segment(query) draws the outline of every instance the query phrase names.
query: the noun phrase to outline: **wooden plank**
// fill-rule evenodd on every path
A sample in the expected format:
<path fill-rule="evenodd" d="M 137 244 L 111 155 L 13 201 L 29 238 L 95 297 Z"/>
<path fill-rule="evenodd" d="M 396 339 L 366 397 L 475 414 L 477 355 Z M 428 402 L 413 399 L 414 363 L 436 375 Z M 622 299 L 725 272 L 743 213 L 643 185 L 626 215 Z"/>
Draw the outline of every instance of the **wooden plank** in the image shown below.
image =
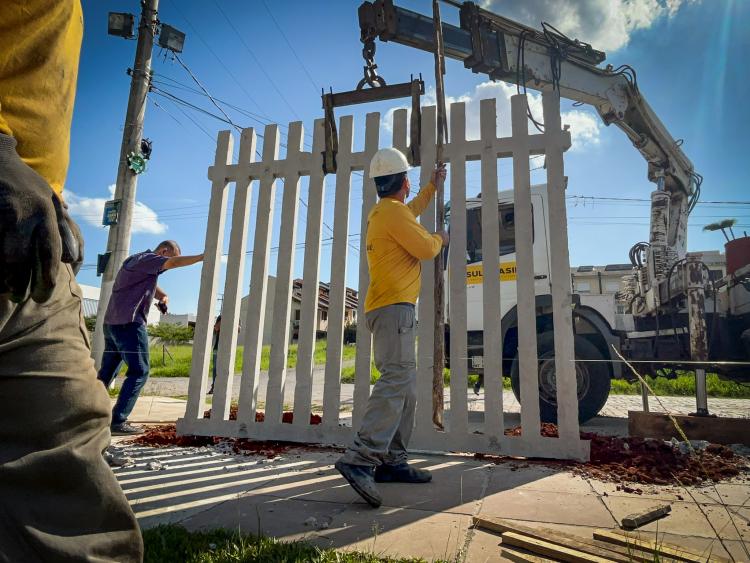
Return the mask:
<path fill-rule="evenodd" d="M 233 137 L 229 131 L 221 131 L 218 135 L 214 165 L 209 168 L 209 178 L 212 182 L 204 252 L 204 259 L 201 270 L 201 279 L 188 392 L 188 402 L 186 408 L 185 419 L 202 418 L 205 409 L 206 377 L 209 369 L 211 339 L 220 265 L 220 257 L 223 245 L 227 203 L 227 190 L 226 167 L 231 163 L 233 151 Z"/>
<path fill-rule="evenodd" d="M 673 415 L 680 426 L 690 440 L 705 440 L 713 443 L 726 444 L 740 443 L 750 447 L 750 418 L 704 417 L 698 417 L 686 415 Z M 673 423 L 666 414 L 652 412 L 628 411 L 628 425 L 629 435 L 643 437 L 667 440 L 674 438 L 682 440 Z"/>
<path fill-rule="evenodd" d="M 298 426 L 305 426 L 309 424 L 311 409 L 312 382 L 314 367 L 314 351 L 316 339 L 316 330 L 318 311 L 318 299 L 320 275 L 320 257 L 323 221 L 323 206 L 325 195 L 325 178 L 322 168 L 324 144 L 324 134 L 323 119 L 315 120 L 307 203 L 305 246 L 303 269 L 302 306 L 299 325 L 293 423 Z"/>
<path fill-rule="evenodd" d="M 655 542 L 648 540 L 640 539 L 624 532 L 604 530 L 597 530 L 592 534 L 595 539 L 622 546 L 631 549 L 636 548 L 657 555 L 667 556 L 676 560 L 691 563 L 704 563 L 709 560 L 709 556 L 688 550 L 676 545 L 670 544 L 663 542 Z M 711 555 L 709 561 L 721 563 L 729 563 L 728 559 L 719 556 Z"/>
<path fill-rule="evenodd" d="M 578 406 L 574 346 L 574 334 L 572 322 L 572 305 L 567 220 L 565 197 L 566 182 L 563 165 L 563 152 L 570 147 L 570 134 L 561 130 L 559 91 L 545 91 L 543 93 L 543 111 L 547 144 L 546 158 L 549 226 L 550 281 L 553 304 L 553 320 L 555 359 L 555 370 L 557 386 L 558 418 L 559 439 L 570 442 L 579 440 Z"/>
<path fill-rule="evenodd" d="M 513 165 L 517 282 L 518 354 L 520 363 L 521 421 L 524 440 L 535 440 L 540 434 L 538 372 L 535 309 L 535 289 L 533 251 L 533 213 L 531 201 L 530 186 L 527 105 L 526 95 L 520 94 L 511 97 L 512 134 L 514 140 Z"/>
<path fill-rule="evenodd" d="M 497 154 L 495 146 L 497 122 L 496 100 L 493 98 L 480 101 L 480 134 L 483 145 L 481 165 L 482 237 L 484 281 L 482 285 L 483 297 L 483 340 L 484 362 L 484 433 L 492 439 L 500 441 L 504 436 L 502 401 L 502 359 L 501 294 L 499 270 L 499 230 Z"/>
<path fill-rule="evenodd" d="M 578 550 L 590 554 L 599 555 L 620 563 L 627 563 L 634 560 L 632 554 L 628 553 L 626 549 L 610 544 L 591 539 L 573 535 L 542 527 L 536 528 L 521 525 L 509 520 L 485 515 L 473 517 L 473 526 L 498 533 L 513 532 L 537 539 Z"/>
<path fill-rule="evenodd" d="M 225 286 L 222 304 L 222 325 L 216 362 L 216 379 L 210 417 L 225 421 L 229 418 L 230 404 L 232 396 L 241 300 L 242 282 L 244 274 L 246 247 L 250 211 L 251 193 L 250 187 L 251 177 L 246 176 L 236 181 L 228 256 L 225 278 Z M 255 160 L 256 142 L 256 134 L 252 128 L 242 130 L 239 151 L 239 163 L 251 163 Z"/>
<path fill-rule="evenodd" d="M 358 429 L 364 416 L 370 394 L 370 368 L 372 344 L 372 337 L 365 318 L 364 305 L 369 284 L 369 273 L 366 256 L 366 241 L 367 219 L 372 208 L 376 202 L 376 188 L 373 181 L 369 176 L 369 164 L 379 147 L 380 114 L 376 112 L 366 114 L 365 143 L 364 152 L 359 154 L 361 168 L 363 172 L 363 194 L 360 230 L 361 235 L 359 246 L 360 253 L 359 266 L 359 301 L 355 366 L 354 406 L 352 416 L 353 429 Z M 362 313 L 359 317 L 359 309 Z"/>
<path fill-rule="evenodd" d="M 434 261 L 422 261 L 421 289 L 418 304 L 417 317 L 418 321 L 417 332 L 417 401 L 415 419 L 415 439 L 434 434 L 432 420 L 433 331 L 434 321 Z M 427 164 L 420 167 L 420 187 L 430 181 L 432 170 L 431 165 L 435 160 L 436 126 L 436 106 L 427 106 L 422 108 L 421 149 L 421 162 Z M 435 229 L 435 204 L 433 199 L 420 217 L 420 224 L 433 233 Z"/>
<path fill-rule="evenodd" d="M 534 538 L 513 532 L 504 532 L 502 536 L 503 545 L 510 545 L 523 548 L 537 554 L 554 558 L 555 560 L 573 563 L 608 563 L 613 560 L 594 555 L 539 539 Z"/>
<path fill-rule="evenodd" d="M 665 516 L 671 512 L 671 505 L 661 505 L 645 511 L 628 515 L 621 520 L 621 527 L 627 530 L 632 530 Z"/>
<path fill-rule="evenodd" d="M 342 361 L 342 349 L 347 257 L 347 246 L 349 230 L 349 200 L 350 196 L 353 134 L 353 117 L 344 115 L 339 121 L 339 151 L 337 155 L 337 172 L 336 176 L 331 271 L 330 275 L 327 349 L 324 385 L 323 424 L 328 428 L 338 427 L 340 400 L 340 384 Z"/>
<path fill-rule="evenodd" d="M 265 424 L 281 423 L 284 405 L 287 362 L 291 327 L 290 320 L 294 262 L 299 204 L 300 167 L 303 150 L 303 126 L 301 122 L 294 122 L 289 125 L 287 144 L 287 153 L 281 169 L 284 181 L 279 244 L 277 259 L 276 286 L 273 307 L 273 321 L 268 384 L 265 409 Z"/>
<path fill-rule="evenodd" d="M 525 563 L 523 562 L 536 563 L 542 563 L 555 562 L 555 560 L 531 554 L 525 551 L 521 551 L 507 547 L 503 547 L 501 554 L 503 557 L 511 561 Z"/>
<path fill-rule="evenodd" d="M 455 103 L 451 104 L 450 119 L 451 142 L 446 148 L 446 153 L 450 159 L 450 197 L 451 205 L 450 216 L 449 277 L 448 292 L 450 296 L 448 313 L 451 330 L 449 357 L 453 359 L 451 362 L 449 427 L 452 434 L 463 435 L 468 433 L 468 406 L 467 395 L 468 391 L 467 342 L 467 295 L 466 272 L 466 242 L 467 236 L 466 213 L 466 167 L 464 154 L 466 133 L 465 103 Z"/>
<path fill-rule="evenodd" d="M 271 242 L 271 230 L 274 211 L 276 184 L 276 163 L 279 153 L 279 144 L 278 125 L 272 124 L 265 127 L 262 157 L 263 169 L 258 188 L 258 201 L 253 251 L 250 289 L 243 333 L 244 352 L 238 411 L 238 420 L 250 426 L 255 424 L 263 334 L 264 330 L 268 280 L 268 272 Z"/>

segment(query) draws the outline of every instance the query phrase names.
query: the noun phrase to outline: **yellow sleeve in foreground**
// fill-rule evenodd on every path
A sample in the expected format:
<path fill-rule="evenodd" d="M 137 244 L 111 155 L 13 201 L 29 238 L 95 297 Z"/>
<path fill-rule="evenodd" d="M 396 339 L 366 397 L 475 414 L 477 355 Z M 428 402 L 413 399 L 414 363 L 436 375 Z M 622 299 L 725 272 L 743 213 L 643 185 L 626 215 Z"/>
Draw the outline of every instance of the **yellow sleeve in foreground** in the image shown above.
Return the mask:
<path fill-rule="evenodd" d="M 426 208 L 435 192 L 436 188 L 430 181 L 426 186 L 424 186 L 414 198 L 406 204 L 413 214 L 416 217 L 420 216 Z"/>
<path fill-rule="evenodd" d="M 438 253 L 442 245 L 442 238 L 436 234 L 431 234 L 421 225 L 417 221 L 407 208 L 398 205 L 398 210 L 391 216 L 392 224 L 389 230 L 393 239 L 411 255 L 418 259 L 422 260 L 434 258 Z"/>
<path fill-rule="evenodd" d="M 13 136 L 17 142 L 16 149 L 22 160 L 43 177 L 58 194 L 62 192 L 69 161 L 70 132 L 83 27 L 80 0 L 28 0 L 20 1 L 0 0 L 0 107 L 0 133 Z"/>

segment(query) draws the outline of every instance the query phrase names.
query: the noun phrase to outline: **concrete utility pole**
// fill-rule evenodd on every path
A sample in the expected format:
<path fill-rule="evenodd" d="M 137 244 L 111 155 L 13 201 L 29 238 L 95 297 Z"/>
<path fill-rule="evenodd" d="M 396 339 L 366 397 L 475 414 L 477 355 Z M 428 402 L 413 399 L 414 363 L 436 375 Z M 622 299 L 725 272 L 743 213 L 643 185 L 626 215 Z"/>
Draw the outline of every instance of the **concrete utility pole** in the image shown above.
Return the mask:
<path fill-rule="evenodd" d="M 136 191 L 138 175 L 129 168 L 128 156 L 131 152 L 139 155 L 143 131 L 143 125 L 150 80 L 152 53 L 154 40 L 157 30 L 157 13 L 159 0 L 143 0 L 138 32 L 137 45 L 122 140 L 114 199 L 122 201 L 117 224 L 110 226 L 107 248 L 110 257 L 103 275 L 97 313 L 96 326 L 92 354 L 98 369 L 104 349 L 103 322 L 115 277 L 130 251 L 131 225 L 136 196 Z"/>

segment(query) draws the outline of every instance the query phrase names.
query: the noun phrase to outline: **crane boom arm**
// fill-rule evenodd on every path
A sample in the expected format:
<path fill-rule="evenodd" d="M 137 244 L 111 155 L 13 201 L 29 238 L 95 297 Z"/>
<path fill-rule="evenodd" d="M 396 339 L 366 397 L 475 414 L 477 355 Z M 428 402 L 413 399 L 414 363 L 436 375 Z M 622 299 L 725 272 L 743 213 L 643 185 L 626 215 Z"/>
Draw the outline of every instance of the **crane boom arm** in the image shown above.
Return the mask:
<path fill-rule="evenodd" d="M 562 45 L 566 56 L 556 59 L 546 34 L 480 8 L 472 2 L 464 2 L 460 7 L 461 27 L 442 22 L 445 56 L 462 61 L 474 72 L 486 73 L 491 78 L 539 90 L 558 85 L 561 96 L 593 106 L 607 125 L 613 123 L 623 130 L 648 163 L 648 178 L 656 183 L 663 177 L 661 188 L 675 195 L 691 196 L 693 189 L 693 166 L 638 90 L 635 80 L 625 72 L 596 66 L 605 59 L 605 54 L 584 43 L 564 39 Z M 393 0 L 365 1 L 358 10 L 362 39 L 377 37 L 384 41 L 392 41 L 434 53 L 434 30 L 432 18 L 394 5 Z M 558 64 L 557 80 L 553 75 L 553 67 Z M 518 56 L 521 44 L 523 57 Z"/>

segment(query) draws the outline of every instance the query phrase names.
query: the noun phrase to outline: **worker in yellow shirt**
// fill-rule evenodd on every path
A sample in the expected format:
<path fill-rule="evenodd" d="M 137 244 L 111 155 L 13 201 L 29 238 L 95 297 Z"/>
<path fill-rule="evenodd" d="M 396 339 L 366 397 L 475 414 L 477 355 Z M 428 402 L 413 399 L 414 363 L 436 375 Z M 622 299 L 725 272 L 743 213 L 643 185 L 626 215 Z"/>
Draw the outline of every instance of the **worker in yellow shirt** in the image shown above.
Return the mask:
<path fill-rule="evenodd" d="M 416 397 L 415 304 L 420 291 L 421 267 L 420 261 L 434 258 L 449 241 L 446 231 L 431 234 L 415 220 L 426 208 L 438 186 L 444 183 L 446 172 L 444 164 L 437 165 L 431 180 L 411 202 L 405 203 L 411 189 L 407 175 L 409 166 L 405 156 L 398 149 L 386 148 L 375 153 L 370 164 L 369 176 L 374 179 L 380 200 L 373 208 L 368 217 L 366 244 L 370 281 L 365 300 L 366 323 L 373 335 L 374 363 L 381 375 L 373 388 L 362 423 L 353 444 L 334 466 L 365 501 L 377 508 L 383 503 L 375 482 L 396 482 L 423 483 L 431 481 L 431 472 L 411 467 L 407 462 L 407 448 L 414 424 Z"/>
<path fill-rule="evenodd" d="M 0 562 L 98 561 L 141 562 L 144 553 L 138 525 L 124 495 L 101 453 L 109 443 L 110 400 L 103 386 L 97 382 L 82 310 L 81 293 L 73 273 L 82 260 L 81 232 L 67 214 L 62 196 L 69 156 L 70 130 L 83 28 L 80 0 L 1 0 L 0 5 L 0 219 Z"/>

